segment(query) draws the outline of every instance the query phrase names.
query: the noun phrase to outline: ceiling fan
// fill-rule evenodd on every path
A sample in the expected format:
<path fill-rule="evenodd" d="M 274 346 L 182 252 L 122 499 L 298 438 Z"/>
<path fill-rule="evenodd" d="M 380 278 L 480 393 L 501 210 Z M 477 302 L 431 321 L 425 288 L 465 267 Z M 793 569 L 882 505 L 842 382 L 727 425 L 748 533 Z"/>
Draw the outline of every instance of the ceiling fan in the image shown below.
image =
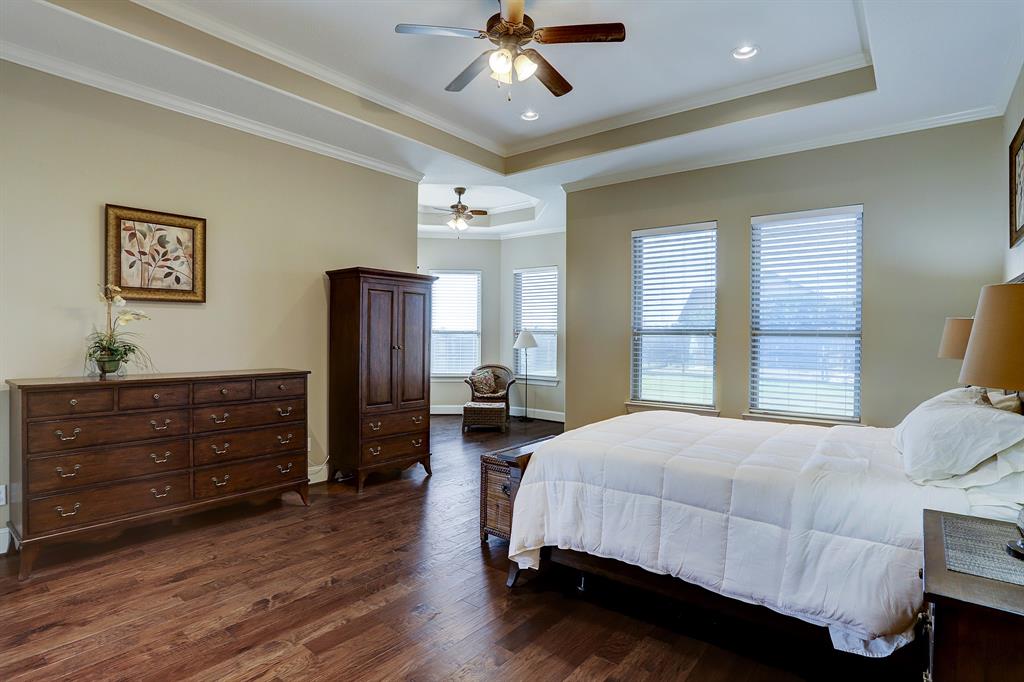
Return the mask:
<path fill-rule="evenodd" d="M 583 24 L 550 27 L 535 29 L 533 19 L 524 13 L 525 0 L 500 0 L 500 12 L 490 17 L 485 30 L 412 24 L 399 24 L 394 28 L 397 33 L 459 37 L 490 40 L 498 48 L 489 49 L 478 57 L 444 89 L 453 92 L 460 91 L 487 68 L 491 69 L 490 77 L 502 84 L 512 84 L 513 72 L 517 81 L 524 81 L 534 75 L 557 98 L 571 91 L 573 86 L 533 48 L 523 48 L 532 41 L 541 44 L 601 42 L 621 42 L 625 40 L 625 26 L 621 23 Z"/>
<path fill-rule="evenodd" d="M 449 211 L 437 209 L 430 209 L 435 212 L 448 213 L 449 219 L 446 224 L 453 230 L 459 233 L 463 232 L 469 228 L 469 222 L 475 216 L 485 216 L 489 214 L 486 210 L 470 209 L 467 205 L 462 202 L 462 197 L 467 191 L 465 187 L 455 187 L 454 190 L 457 196 L 457 201 L 449 207 Z"/>

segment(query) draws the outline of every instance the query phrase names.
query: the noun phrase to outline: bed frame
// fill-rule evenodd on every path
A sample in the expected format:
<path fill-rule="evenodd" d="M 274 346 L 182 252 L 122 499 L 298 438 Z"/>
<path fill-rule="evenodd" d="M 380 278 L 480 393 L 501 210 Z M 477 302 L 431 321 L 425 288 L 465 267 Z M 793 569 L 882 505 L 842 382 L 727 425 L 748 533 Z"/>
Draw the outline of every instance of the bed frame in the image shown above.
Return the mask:
<path fill-rule="evenodd" d="M 581 552 L 553 547 L 543 547 L 539 574 L 552 574 L 556 565 L 576 574 L 576 588 L 581 592 L 590 592 L 587 576 L 594 576 L 665 597 L 696 610 L 718 615 L 739 626 L 733 630 L 731 639 L 742 644 L 760 635 L 752 634 L 766 631 L 790 641 L 799 641 L 803 646 L 794 650 L 801 664 L 815 666 L 828 665 L 830 679 L 918 679 L 927 666 L 927 637 L 921 636 L 920 627 L 915 642 L 898 650 L 886 658 L 874 659 L 834 650 L 827 629 L 772 610 L 764 606 L 751 604 L 722 595 L 672 576 L 652 573 L 640 567 L 613 559 L 598 557 Z M 528 465 L 534 448 L 541 440 L 523 445 L 516 453 L 519 466 L 511 486 L 513 510 L 520 477 Z M 506 586 L 513 589 L 522 570 L 514 561 L 510 561 Z M 820 667 L 812 675 L 822 674 Z"/>

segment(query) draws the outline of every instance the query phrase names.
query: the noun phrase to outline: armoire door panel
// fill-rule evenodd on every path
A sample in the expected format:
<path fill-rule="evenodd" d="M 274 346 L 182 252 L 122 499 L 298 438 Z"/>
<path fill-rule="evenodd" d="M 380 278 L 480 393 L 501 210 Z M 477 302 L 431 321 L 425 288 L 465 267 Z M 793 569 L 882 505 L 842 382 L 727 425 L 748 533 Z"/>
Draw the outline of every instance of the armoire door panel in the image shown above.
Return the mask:
<path fill-rule="evenodd" d="M 429 394 L 429 352 L 430 318 L 429 288 L 418 286 L 402 286 L 399 291 L 401 314 L 400 343 L 401 351 L 400 355 L 401 361 L 398 386 L 399 407 L 403 409 L 426 406 Z"/>
<path fill-rule="evenodd" d="M 363 294 L 363 327 L 362 360 L 364 364 L 362 394 L 363 410 L 393 409 L 397 402 L 395 393 L 396 373 L 396 325 L 398 289 L 394 286 L 365 283 Z"/>

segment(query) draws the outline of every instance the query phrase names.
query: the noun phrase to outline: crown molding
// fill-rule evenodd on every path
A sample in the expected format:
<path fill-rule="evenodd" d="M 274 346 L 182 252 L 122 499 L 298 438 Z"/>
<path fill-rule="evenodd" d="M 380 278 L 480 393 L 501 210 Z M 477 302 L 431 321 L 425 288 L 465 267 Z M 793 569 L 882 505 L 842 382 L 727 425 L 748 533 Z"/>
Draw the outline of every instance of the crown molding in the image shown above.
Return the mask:
<path fill-rule="evenodd" d="M 269 125 L 116 77 L 57 58 L 5 41 L 0 44 L 0 58 L 11 62 L 135 100 L 221 125 L 277 142 L 333 158 L 417 183 L 422 179 L 423 175 L 412 170 L 378 160 L 372 157 L 331 145 Z"/>
<path fill-rule="evenodd" d="M 288 67 L 443 131 L 501 156 L 507 155 L 506 147 L 463 127 L 454 125 L 448 120 L 388 95 L 367 84 L 320 63 L 296 54 L 277 44 L 210 17 L 172 0 L 130 0 L 138 5 Z"/>
<path fill-rule="evenodd" d="M 714 156 L 623 173 L 600 176 L 563 184 L 563 190 L 568 193 L 677 173 L 738 163 L 885 137 L 1002 116 L 997 106 L 987 106 L 946 115 L 925 118 L 903 123 L 819 138 L 790 144 L 756 148 L 746 153 Z"/>
<path fill-rule="evenodd" d="M 485 240 L 498 240 L 502 241 L 514 239 L 564 233 L 565 227 L 554 227 L 522 232 L 498 233 L 475 232 L 472 228 L 458 235 L 449 229 L 445 232 L 438 231 L 436 232 L 423 230 L 422 226 L 417 232 L 418 239 L 462 239 Z"/>

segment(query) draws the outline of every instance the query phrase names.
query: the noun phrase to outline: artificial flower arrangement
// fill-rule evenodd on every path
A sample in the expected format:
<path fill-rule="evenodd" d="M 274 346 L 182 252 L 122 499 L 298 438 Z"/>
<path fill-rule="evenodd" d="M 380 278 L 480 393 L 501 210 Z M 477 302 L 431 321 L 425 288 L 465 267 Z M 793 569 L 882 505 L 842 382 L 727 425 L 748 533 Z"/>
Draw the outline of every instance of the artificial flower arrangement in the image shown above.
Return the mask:
<path fill-rule="evenodd" d="M 106 331 L 94 331 L 88 336 L 87 359 L 94 361 L 101 375 L 117 372 L 123 363 L 133 362 L 139 368 L 145 370 L 152 366 L 149 355 L 135 341 L 135 334 L 120 329 L 133 321 L 151 319 L 140 311 L 125 309 L 126 301 L 120 294 L 122 289 L 114 285 L 109 284 L 101 287 L 101 293 L 106 305 Z M 115 308 L 121 311 L 115 314 Z"/>

